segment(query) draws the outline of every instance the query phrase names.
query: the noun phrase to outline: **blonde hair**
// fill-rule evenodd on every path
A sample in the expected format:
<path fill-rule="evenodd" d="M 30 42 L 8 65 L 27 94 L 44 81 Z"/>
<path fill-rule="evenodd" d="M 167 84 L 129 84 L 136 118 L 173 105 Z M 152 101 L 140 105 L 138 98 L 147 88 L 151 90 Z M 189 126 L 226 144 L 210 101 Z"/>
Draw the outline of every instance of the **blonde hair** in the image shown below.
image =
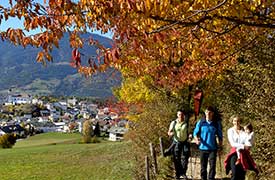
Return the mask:
<path fill-rule="evenodd" d="M 232 115 L 230 118 L 230 122 L 232 123 L 234 119 L 238 118 L 237 119 L 241 122 L 241 118 L 237 115 Z"/>

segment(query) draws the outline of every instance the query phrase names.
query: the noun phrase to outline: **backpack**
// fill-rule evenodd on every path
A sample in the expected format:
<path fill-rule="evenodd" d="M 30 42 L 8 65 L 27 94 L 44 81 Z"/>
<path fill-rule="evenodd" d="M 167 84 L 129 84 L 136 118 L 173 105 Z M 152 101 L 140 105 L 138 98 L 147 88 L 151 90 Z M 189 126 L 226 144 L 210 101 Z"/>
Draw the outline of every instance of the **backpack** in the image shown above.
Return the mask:
<path fill-rule="evenodd" d="M 187 137 L 188 139 L 188 134 L 189 124 L 189 120 L 188 117 L 184 124 L 186 123 L 187 127 L 186 125 L 187 131 Z M 173 126 L 173 131 L 175 135 L 175 127 L 177 122 L 176 121 L 175 119 L 173 122 L 174 123 Z"/>
<path fill-rule="evenodd" d="M 188 133 L 189 123 L 189 119 L 187 119 L 184 124 L 186 123 L 187 124 L 186 129 L 187 127 L 187 139 L 185 143 L 184 148 L 183 152 L 187 154 L 186 155 L 190 156 L 190 144 L 187 140 L 188 140 Z M 174 139 L 171 144 L 164 152 L 164 157 L 166 157 L 172 155 L 175 147 L 176 145 L 174 141 Z M 173 124 L 173 130 L 175 134 L 175 127 L 177 122 L 176 121 L 175 119 L 173 122 L 172 120 Z"/>

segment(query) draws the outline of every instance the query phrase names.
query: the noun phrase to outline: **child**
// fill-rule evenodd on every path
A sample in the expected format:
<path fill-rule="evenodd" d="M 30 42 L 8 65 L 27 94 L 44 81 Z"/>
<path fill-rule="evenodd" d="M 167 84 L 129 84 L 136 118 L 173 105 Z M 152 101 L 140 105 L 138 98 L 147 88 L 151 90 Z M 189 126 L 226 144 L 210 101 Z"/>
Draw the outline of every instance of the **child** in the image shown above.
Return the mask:
<path fill-rule="evenodd" d="M 245 135 L 246 135 L 245 140 L 245 146 L 249 146 L 251 148 L 253 146 L 254 142 L 254 135 L 253 128 L 251 123 L 249 123 L 244 127 Z"/>
<path fill-rule="evenodd" d="M 249 123 L 245 126 L 244 127 L 245 134 L 244 132 L 243 136 L 244 146 L 248 146 L 249 148 L 249 149 L 253 146 L 254 142 L 254 138 L 255 140 L 254 136 L 253 127 L 251 123 Z M 240 158 L 241 150 L 243 149 L 237 149 L 237 156 L 238 158 L 236 162 L 236 165 L 240 163 Z"/>

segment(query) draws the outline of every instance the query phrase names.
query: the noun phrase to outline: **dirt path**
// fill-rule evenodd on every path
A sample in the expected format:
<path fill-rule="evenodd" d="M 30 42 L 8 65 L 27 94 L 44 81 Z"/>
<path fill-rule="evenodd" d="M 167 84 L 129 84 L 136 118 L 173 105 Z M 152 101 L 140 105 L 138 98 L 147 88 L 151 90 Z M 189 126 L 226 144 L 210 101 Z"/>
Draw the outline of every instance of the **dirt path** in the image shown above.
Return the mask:
<path fill-rule="evenodd" d="M 200 162 L 200 153 L 198 149 L 194 149 L 192 148 L 191 152 L 192 152 L 191 156 L 189 159 L 189 161 L 187 173 L 187 177 L 192 180 L 199 180 L 200 178 L 200 167 L 201 169 Z M 225 171 L 223 167 L 223 159 L 220 159 L 219 155 L 217 158 L 216 167 L 216 179 L 218 180 L 222 179 L 223 180 L 229 180 L 230 178 L 225 173 Z M 209 164 L 208 167 L 209 168 Z M 207 170 L 209 171 L 209 169 Z"/>

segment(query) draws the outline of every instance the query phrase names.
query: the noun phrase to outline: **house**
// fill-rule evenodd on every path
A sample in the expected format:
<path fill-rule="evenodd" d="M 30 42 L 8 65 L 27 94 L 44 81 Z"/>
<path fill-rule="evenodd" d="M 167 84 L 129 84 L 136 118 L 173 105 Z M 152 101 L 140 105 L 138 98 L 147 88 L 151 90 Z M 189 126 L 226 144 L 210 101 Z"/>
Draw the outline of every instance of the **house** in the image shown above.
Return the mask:
<path fill-rule="evenodd" d="M 83 118 L 87 119 L 90 118 L 90 113 L 88 111 L 82 110 L 78 113 L 83 116 Z"/>
<path fill-rule="evenodd" d="M 5 132 L 4 133 L 10 134 L 14 133 L 16 136 L 16 138 L 25 138 L 26 136 L 26 130 L 24 128 L 17 124 L 13 125 L 9 125 L 1 127 L 1 130 Z"/>
<path fill-rule="evenodd" d="M 115 112 L 110 112 L 109 115 L 111 118 L 112 119 L 117 119 L 119 117 L 117 113 Z"/>
<path fill-rule="evenodd" d="M 49 117 L 48 116 L 44 116 L 42 117 L 38 117 L 38 122 L 48 122 L 49 121 Z"/>
<path fill-rule="evenodd" d="M 67 124 L 64 122 L 54 122 L 54 124 L 56 128 L 55 132 L 69 132 L 69 128 Z"/>
<path fill-rule="evenodd" d="M 109 134 L 109 140 L 112 141 L 120 141 L 124 139 L 124 137 L 123 139 L 124 134 L 129 130 L 123 127 L 119 127 L 113 126 L 108 130 Z"/>
<path fill-rule="evenodd" d="M 9 94 L 8 99 L 6 104 L 14 104 L 12 105 L 21 104 L 31 104 L 32 100 L 32 99 L 31 95 L 25 94 L 13 94 L 15 95 L 10 95 Z"/>
<path fill-rule="evenodd" d="M 96 104 L 90 104 L 86 106 L 88 111 L 93 112 L 97 112 L 98 110 L 98 108 Z"/>
<path fill-rule="evenodd" d="M 95 118 L 99 120 L 107 120 L 105 121 L 110 120 L 112 119 L 107 115 L 105 114 L 102 114 L 98 113 Z"/>
<path fill-rule="evenodd" d="M 104 114 L 104 109 L 98 109 L 97 112 L 98 110 L 97 115 L 104 115 L 105 113 Z"/>
<path fill-rule="evenodd" d="M 45 117 L 50 116 L 50 110 L 48 109 L 44 109 L 46 110 L 40 110 L 40 116 Z"/>
<path fill-rule="evenodd" d="M 67 99 L 67 105 L 71 106 L 72 107 L 76 106 L 77 102 L 77 99 L 75 97 L 71 99 Z"/>
<path fill-rule="evenodd" d="M 49 132 L 64 132 L 63 129 L 64 131 L 64 126 L 66 125 L 62 124 L 56 124 L 52 122 L 47 121 L 41 122 L 37 121 L 39 122 L 33 122 L 33 124 L 36 128 L 38 131 L 46 133 Z"/>
<path fill-rule="evenodd" d="M 32 100 L 32 104 L 43 105 L 43 101 L 36 98 L 33 98 Z"/>
<path fill-rule="evenodd" d="M 104 114 L 108 114 L 109 112 L 109 108 L 107 107 L 106 106 L 103 110 Z"/>
<path fill-rule="evenodd" d="M 0 136 L 1 136 L 5 134 L 6 134 L 1 128 L 0 130 Z"/>
<path fill-rule="evenodd" d="M 58 108 L 64 111 L 68 110 L 67 109 L 67 103 L 65 102 L 55 102 L 54 104 L 53 102 L 53 107 Z"/>
<path fill-rule="evenodd" d="M 60 117 L 60 112 L 56 110 L 51 110 L 50 113 L 49 120 L 54 121 L 58 121 Z"/>
<path fill-rule="evenodd" d="M 39 127 L 38 125 L 37 129 L 40 131 L 44 133 L 51 132 L 56 132 L 56 128 L 57 129 L 54 125 L 44 125 Z"/>
<path fill-rule="evenodd" d="M 32 114 L 30 113 L 26 114 L 24 114 L 24 118 L 27 119 L 28 119 L 32 118 Z"/>

